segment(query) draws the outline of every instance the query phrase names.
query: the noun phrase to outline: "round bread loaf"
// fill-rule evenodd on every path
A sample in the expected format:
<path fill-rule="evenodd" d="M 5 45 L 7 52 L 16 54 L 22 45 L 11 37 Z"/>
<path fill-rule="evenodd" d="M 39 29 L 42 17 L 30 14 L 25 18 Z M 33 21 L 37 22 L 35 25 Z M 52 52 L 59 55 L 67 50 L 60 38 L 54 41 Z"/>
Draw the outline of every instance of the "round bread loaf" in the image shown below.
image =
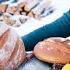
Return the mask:
<path fill-rule="evenodd" d="M 46 62 L 53 63 L 58 63 L 63 64 L 70 63 L 70 43 L 69 45 L 70 41 L 66 41 L 65 38 L 57 37 L 52 37 L 54 38 L 49 38 L 45 40 L 40 42 L 35 46 L 34 51 L 35 56 L 39 59 Z"/>
<path fill-rule="evenodd" d="M 18 68 L 19 65 L 24 61 L 25 57 L 25 50 L 24 45 L 19 37 L 16 32 L 12 29 L 11 29 L 5 24 L 0 23 L 0 70 L 16 70 L 14 69 Z"/>

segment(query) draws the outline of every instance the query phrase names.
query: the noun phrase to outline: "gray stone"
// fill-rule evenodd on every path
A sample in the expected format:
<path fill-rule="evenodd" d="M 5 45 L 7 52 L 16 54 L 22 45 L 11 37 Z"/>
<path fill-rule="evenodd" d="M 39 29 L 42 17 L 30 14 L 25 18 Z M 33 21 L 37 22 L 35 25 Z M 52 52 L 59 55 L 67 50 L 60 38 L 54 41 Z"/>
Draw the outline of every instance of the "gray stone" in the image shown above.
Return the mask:
<path fill-rule="evenodd" d="M 45 63 L 35 58 L 32 58 L 32 59 L 21 65 L 18 69 L 19 70 L 51 70 L 51 66 L 47 63 Z"/>

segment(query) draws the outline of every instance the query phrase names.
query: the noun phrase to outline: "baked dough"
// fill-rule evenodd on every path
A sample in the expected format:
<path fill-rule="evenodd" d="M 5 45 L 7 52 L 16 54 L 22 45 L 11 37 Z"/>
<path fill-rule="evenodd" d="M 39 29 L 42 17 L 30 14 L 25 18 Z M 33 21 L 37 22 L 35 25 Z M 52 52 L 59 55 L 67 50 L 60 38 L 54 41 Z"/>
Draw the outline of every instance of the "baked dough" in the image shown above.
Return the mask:
<path fill-rule="evenodd" d="M 15 31 L 7 26 L 6 24 L 0 23 L 0 70 L 16 70 L 14 69 L 18 68 L 19 65 L 24 61 L 25 57 L 25 50 L 24 45 L 21 40 L 20 38 Z"/>
<path fill-rule="evenodd" d="M 49 38 L 45 40 L 40 42 L 35 46 L 34 51 L 35 56 L 39 59 L 46 62 L 53 63 L 58 63 L 63 64 L 70 63 L 70 44 L 69 43 L 70 41 L 66 41 L 65 38 L 55 37 L 53 38 Z"/>

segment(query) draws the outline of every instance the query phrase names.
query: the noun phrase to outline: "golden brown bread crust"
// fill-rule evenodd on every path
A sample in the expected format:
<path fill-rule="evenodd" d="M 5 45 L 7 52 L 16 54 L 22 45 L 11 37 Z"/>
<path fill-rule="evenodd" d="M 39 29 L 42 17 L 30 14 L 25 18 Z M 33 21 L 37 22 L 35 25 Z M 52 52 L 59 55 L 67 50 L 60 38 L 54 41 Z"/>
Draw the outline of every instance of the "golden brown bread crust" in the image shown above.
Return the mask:
<path fill-rule="evenodd" d="M 7 30 L 3 32 L 0 36 L 0 70 L 16 70 L 14 69 L 18 68 L 19 65 L 24 61 L 25 57 L 25 50 L 24 45 L 21 40 L 17 34 L 16 32 L 15 34 L 15 31 L 9 28 Z M 5 28 L 1 28 L 0 31 L 4 29 Z"/>
<path fill-rule="evenodd" d="M 37 58 L 43 61 L 51 63 L 59 63 L 63 64 L 70 63 L 70 45 L 67 44 L 67 40 L 66 42 L 63 38 L 50 38 L 48 39 L 38 43 L 35 47 L 34 49 L 34 53 Z M 70 42 L 70 41 L 69 40 L 69 42 Z"/>

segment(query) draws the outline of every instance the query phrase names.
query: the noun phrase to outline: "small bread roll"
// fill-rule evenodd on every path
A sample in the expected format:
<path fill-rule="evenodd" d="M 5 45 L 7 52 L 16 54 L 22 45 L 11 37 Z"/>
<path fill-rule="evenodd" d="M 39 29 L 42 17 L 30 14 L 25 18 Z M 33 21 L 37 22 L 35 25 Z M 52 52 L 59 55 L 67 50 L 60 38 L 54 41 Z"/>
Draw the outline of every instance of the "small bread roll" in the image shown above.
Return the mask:
<path fill-rule="evenodd" d="M 12 8 L 11 6 L 11 10 L 14 15 L 17 10 L 17 6 L 13 6 Z"/>
<path fill-rule="evenodd" d="M 6 12 L 6 10 L 8 6 L 9 5 L 4 4 L 0 4 L 0 12 Z"/>
<path fill-rule="evenodd" d="M 19 4 L 18 5 L 18 9 L 19 11 L 23 11 L 23 9 L 26 4 L 27 3 L 23 2 Z"/>
<path fill-rule="evenodd" d="M 28 5 L 26 4 L 24 8 L 24 9 L 26 12 L 30 11 L 30 9 Z"/>
<path fill-rule="evenodd" d="M 16 20 L 12 19 L 12 16 L 8 13 L 4 13 L 3 16 L 3 22 L 7 24 L 7 25 L 14 26 L 12 25 L 16 24 Z"/>
<path fill-rule="evenodd" d="M 20 64 L 24 61 L 25 57 L 25 50 L 24 45 L 22 41 L 14 30 L 10 29 L 5 23 L 5 25 L 1 23 L 0 24 L 0 70 L 13 70 L 17 69 Z"/>
<path fill-rule="evenodd" d="M 30 12 L 29 11 L 28 16 L 32 17 L 36 16 L 32 13 L 34 12 Z"/>
<path fill-rule="evenodd" d="M 39 59 L 46 62 L 53 63 L 58 63 L 63 64 L 70 63 L 70 45 L 67 44 L 70 42 L 69 40 L 67 43 L 67 40 L 66 42 L 64 38 L 55 37 L 53 38 L 49 38 L 45 40 L 40 42 L 35 46 L 34 51 L 35 56 Z"/>

